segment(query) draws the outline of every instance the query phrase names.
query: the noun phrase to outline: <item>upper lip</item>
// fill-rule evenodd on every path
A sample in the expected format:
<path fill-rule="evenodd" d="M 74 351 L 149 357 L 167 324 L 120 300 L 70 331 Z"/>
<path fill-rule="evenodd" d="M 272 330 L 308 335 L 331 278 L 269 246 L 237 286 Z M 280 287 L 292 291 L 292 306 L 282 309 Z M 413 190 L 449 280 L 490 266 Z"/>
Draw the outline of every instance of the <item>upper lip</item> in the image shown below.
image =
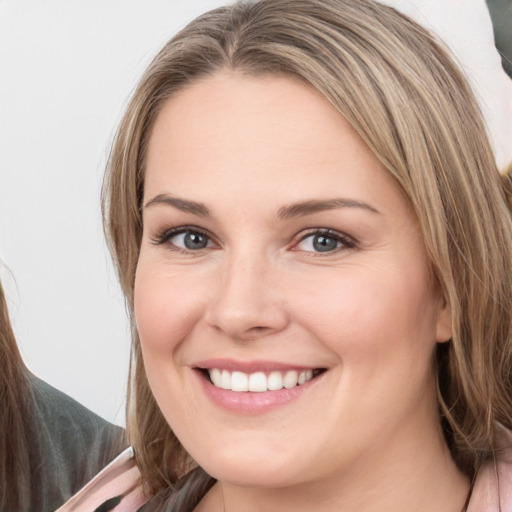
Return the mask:
<path fill-rule="evenodd" d="M 254 360 L 250 361 L 242 361 L 230 359 L 216 358 L 214 359 L 202 360 L 190 366 L 203 370 L 216 368 L 215 369 L 234 371 L 239 371 L 245 373 L 280 371 L 285 371 L 294 370 L 301 371 L 318 369 L 324 367 L 320 365 L 316 366 L 280 362 L 276 361 Z"/>

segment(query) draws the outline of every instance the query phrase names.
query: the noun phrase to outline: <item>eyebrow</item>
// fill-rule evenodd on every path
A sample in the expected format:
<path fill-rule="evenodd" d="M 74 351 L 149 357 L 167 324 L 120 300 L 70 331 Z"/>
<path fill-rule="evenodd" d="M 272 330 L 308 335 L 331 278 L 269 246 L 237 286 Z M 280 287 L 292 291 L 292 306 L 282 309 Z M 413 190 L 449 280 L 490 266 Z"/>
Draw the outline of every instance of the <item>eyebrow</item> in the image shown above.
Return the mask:
<path fill-rule="evenodd" d="M 301 217 L 324 211 L 341 208 L 358 208 L 363 209 L 375 214 L 381 214 L 378 210 L 366 203 L 350 199 L 340 198 L 331 198 L 333 199 L 321 200 L 313 200 L 296 203 L 280 208 L 278 212 L 278 217 L 284 220 L 292 218 Z"/>
<path fill-rule="evenodd" d="M 342 198 L 334 198 L 323 200 L 312 200 L 294 203 L 283 207 L 278 210 L 278 217 L 283 220 L 305 216 L 324 211 L 341 208 L 360 208 L 375 214 L 381 214 L 378 210 L 364 202 Z M 183 199 L 170 196 L 166 194 L 159 194 L 145 204 L 144 209 L 156 205 L 169 205 L 181 211 L 203 217 L 209 217 L 212 215 L 210 209 L 203 203 Z"/>
<path fill-rule="evenodd" d="M 144 209 L 158 204 L 168 205 L 184 212 L 189 213 L 202 217 L 207 217 L 211 216 L 211 212 L 209 208 L 202 203 L 169 196 L 165 194 L 160 194 L 147 202 L 144 206 Z"/>

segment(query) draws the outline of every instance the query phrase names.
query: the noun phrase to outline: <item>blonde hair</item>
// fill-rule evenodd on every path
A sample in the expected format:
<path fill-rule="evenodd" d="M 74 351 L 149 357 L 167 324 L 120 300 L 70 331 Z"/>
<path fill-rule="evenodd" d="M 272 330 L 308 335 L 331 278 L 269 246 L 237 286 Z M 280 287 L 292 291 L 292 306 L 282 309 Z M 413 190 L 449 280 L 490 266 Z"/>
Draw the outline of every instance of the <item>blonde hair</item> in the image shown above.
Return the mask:
<path fill-rule="evenodd" d="M 173 484 L 194 465 L 159 411 L 147 382 L 133 315 L 133 287 L 142 231 L 141 199 L 143 195 L 145 155 L 152 126 L 166 98 L 193 81 L 228 68 L 244 74 L 285 74 L 300 79 L 317 89 L 353 127 L 396 180 L 417 215 L 433 269 L 453 317 L 453 338 L 448 344 L 440 344 L 435 362 L 440 414 L 454 459 L 469 476 L 495 449 L 496 423 L 512 428 L 512 315 L 512 222 L 504 190 L 476 101 L 463 75 L 433 35 L 393 9 L 370 0 L 262 0 L 216 9 L 196 19 L 164 46 L 144 74 L 122 120 L 112 148 L 103 189 L 104 227 L 132 319 L 133 339 L 127 426 L 145 480 L 153 491 Z"/>

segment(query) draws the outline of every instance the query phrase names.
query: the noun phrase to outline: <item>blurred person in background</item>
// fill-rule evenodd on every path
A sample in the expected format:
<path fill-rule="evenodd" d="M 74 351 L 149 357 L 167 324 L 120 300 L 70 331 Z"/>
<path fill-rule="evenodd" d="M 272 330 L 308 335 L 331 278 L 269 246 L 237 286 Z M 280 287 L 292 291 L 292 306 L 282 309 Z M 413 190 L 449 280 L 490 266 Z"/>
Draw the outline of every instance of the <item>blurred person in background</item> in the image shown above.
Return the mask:
<path fill-rule="evenodd" d="M 80 488 L 96 473 L 114 458 L 124 447 L 124 430 L 107 422 L 68 396 L 36 377 L 25 365 L 19 351 L 10 320 L 4 290 L 0 282 L 0 512 L 52 512 Z"/>

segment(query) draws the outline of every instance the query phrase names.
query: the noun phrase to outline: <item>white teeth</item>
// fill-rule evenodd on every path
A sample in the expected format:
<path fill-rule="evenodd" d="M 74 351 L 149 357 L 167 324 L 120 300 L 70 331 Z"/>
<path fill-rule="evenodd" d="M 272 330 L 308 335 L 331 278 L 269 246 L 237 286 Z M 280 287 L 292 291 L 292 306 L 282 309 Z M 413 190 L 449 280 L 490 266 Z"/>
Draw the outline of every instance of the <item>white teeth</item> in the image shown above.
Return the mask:
<path fill-rule="evenodd" d="M 270 390 L 279 390 L 283 388 L 283 380 L 281 372 L 275 371 L 269 374 L 267 381 L 267 389 Z"/>
<path fill-rule="evenodd" d="M 299 372 L 294 370 L 284 372 L 278 371 L 272 371 L 268 375 L 263 372 L 257 372 L 250 374 L 238 371 L 231 372 L 214 368 L 208 370 L 211 381 L 215 387 L 236 392 L 255 392 L 276 391 L 284 388 L 289 389 L 307 382 L 313 378 L 313 370 L 307 370 Z"/>
<path fill-rule="evenodd" d="M 249 390 L 249 379 L 247 374 L 240 372 L 236 371 L 231 374 L 231 390 L 238 392 L 244 392 Z"/>
<path fill-rule="evenodd" d="M 222 371 L 220 387 L 227 390 L 231 389 L 231 375 L 229 371 L 225 370 Z"/>
<path fill-rule="evenodd" d="M 285 375 L 283 380 L 283 384 L 285 388 L 289 389 L 295 387 L 298 383 L 298 373 L 295 371 L 288 371 Z"/>
<path fill-rule="evenodd" d="M 256 392 L 263 392 L 267 391 L 267 380 L 266 375 L 262 372 L 256 372 L 258 373 L 251 374 L 249 378 L 249 391 Z"/>
<path fill-rule="evenodd" d="M 221 371 L 217 369 L 212 369 L 210 372 L 210 377 L 213 383 L 216 387 L 222 387 L 222 378 Z"/>

